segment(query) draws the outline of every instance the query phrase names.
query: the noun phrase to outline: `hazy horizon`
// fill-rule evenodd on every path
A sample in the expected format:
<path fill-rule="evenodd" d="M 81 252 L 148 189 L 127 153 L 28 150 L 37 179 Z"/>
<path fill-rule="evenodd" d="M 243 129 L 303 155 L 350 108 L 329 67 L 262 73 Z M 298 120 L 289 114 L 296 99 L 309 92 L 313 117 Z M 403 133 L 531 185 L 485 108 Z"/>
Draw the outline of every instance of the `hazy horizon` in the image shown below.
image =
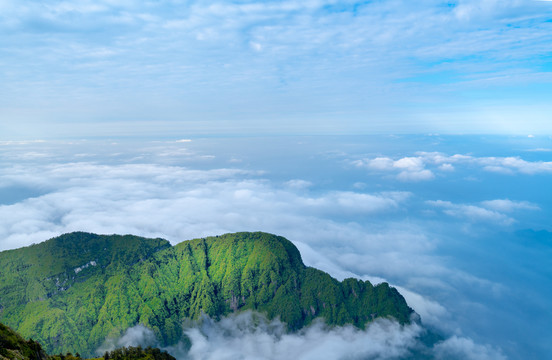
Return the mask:
<path fill-rule="evenodd" d="M 133 135 L 144 136 L 235 134 L 357 134 L 386 133 L 505 134 L 532 135 L 552 134 L 551 106 L 552 81 L 549 45 L 552 41 L 552 2 L 527 0 L 467 0 L 449 1 L 429 0 L 414 4 L 403 0 L 373 1 L 338 0 L 286 1 L 221 0 L 165 1 L 139 3 L 124 0 L 28 2 L 6 0 L 0 3 L 0 116 L 0 138 L 7 140 Z"/>

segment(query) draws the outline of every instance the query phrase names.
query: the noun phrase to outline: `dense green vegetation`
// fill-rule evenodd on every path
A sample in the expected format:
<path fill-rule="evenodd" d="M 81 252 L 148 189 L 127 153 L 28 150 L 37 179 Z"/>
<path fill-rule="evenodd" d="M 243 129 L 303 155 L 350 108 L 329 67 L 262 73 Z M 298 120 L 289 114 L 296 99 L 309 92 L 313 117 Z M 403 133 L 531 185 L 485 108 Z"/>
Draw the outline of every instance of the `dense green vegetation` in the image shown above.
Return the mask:
<path fill-rule="evenodd" d="M 182 319 L 196 319 L 203 313 L 218 318 L 235 311 L 253 309 L 266 313 L 270 319 L 279 316 L 292 331 L 309 324 L 314 318 L 323 317 L 328 324 L 340 325 L 350 323 L 362 328 L 376 317 L 393 317 L 402 323 L 407 323 L 412 312 L 401 295 L 387 284 L 373 285 L 367 281 L 348 279 L 340 283 L 324 272 L 304 266 L 298 251 L 292 243 L 281 237 L 264 233 L 239 233 L 186 241 L 172 247 L 165 240 L 140 238 L 132 236 L 103 236 L 79 232 L 64 235 L 30 247 L 0 253 L 0 319 L 27 337 L 31 337 L 43 344 L 49 353 L 79 352 L 87 357 L 109 337 L 118 337 L 126 329 L 137 324 L 142 324 L 151 329 L 163 344 L 173 344 L 182 337 Z"/>
<path fill-rule="evenodd" d="M 42 348 L 40 344 L 30 339 L 28 341 L 24 339 L 18 334 L 10 328 L 1 323 L 0 324 L 0 359 L 19 360 L 47 360 L 48 357 Z"/>
<path fill-rule="evenodd" d="M 70 353 L 54 355 L 49 356 L 44 351 L 39 343 L 31 339 L 26 340 L 10 328 L 0 322 L 0 360 L 83 360 L 78 352 L 74 355 Z M 177 360 L 172 356 L 165 351 L 151 347 L 143 348 L 139 346 L 135 347 L 130 346 L 119 348 L 109 352 L 105 352 L 104 357 L 90 360 Z"/>
<path fill-rule="evenodd" d="M 165 351 L 163 351 L 157 348 L 148 347 L 146 348 L 129 346 L 117 349 L 110 352 L 105 352 L 104 357 L 97 360 L 177 360 Z"/>

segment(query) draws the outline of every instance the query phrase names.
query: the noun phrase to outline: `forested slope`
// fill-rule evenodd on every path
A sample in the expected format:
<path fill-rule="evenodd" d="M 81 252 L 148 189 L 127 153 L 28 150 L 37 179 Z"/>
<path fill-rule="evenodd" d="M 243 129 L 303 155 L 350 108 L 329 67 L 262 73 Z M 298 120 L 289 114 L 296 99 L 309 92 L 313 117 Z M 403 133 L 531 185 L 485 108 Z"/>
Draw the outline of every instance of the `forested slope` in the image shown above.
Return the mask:
<path fill-rule="evenodd" d="M 385 283 L 375 286 L 366 281 L 351 279 L 339 282 L 323 272 L 304 265 L 298 250 L 291 242 L 281 237 L 264 233 L 239 233 L 186 241 L 174 246 L 161 239 L 148 239 L 132 236 L 105 236 L 79 232 L 63 235 L 40 244 L 0 253 L 0 319 L 26 337 L 31 337 L 43 344 L 48 353 L 79 352 L 85 356 L 91 356 L 107 337 L 118 337 L 126 328 L 139 324 L 149 327 L 163 344 L 173 344 L 182 337 L 182 319 L 196 319 L 203 313 L 215 318 L 246 309 L 254 309 L 267 314 L 270 319 L 279 316 L 292 331 L 307 325 L 316 317 L 323 317 L 328 324 L 339 325 L 350 323 L 362 327 L 376 317 L 392 317 L 403 323 L 408 322 L 412 311 L 398 292 Z"/>
<path fill-rule="evenodd" d="M 40 344 L 32 340 L 26 340 L 10 328 L 1 323 L 0 324 L 0 359 L 5 360 L 48 360 L 48 355 L 43 350 Z"/>

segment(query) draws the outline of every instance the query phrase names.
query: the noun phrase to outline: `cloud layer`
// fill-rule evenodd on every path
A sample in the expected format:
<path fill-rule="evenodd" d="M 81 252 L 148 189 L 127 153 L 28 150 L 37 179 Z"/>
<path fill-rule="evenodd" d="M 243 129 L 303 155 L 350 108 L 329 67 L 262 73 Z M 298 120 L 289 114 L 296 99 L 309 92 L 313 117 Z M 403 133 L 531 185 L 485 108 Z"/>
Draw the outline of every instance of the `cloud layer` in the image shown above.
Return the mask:
<path fill-rule="evenodd" d="M 377 283 L 385 280 L 398 287 L 409 303 L 421 316 L 424 324 L 445 334 L 449 340 L 434 350 L 445 358 L 455 356 L 461 358 L 464 350 L 501 358 L 501 348 L 545 334 L 527 325 L 527 320 L 546 307 L 547 299 L 537 288 L 546 276 L 545 250 L 535 252 L 511 237 L 511 232 L 534 225 L 541 226 L 549 213 L 545 193 L 538 191 L 547 180 L 548 173 L 546 157 L 528 160 L 520 156 L 518 162 L 506 162 L 507 157 L 495 157 L 409 151 L 398 153 L 394 144 L 386 154 L 385 148 L 366 149 L 365 145 L 335 144 L 325 138 L 314 143 L 311 139 L 281 143 L 272 139 L 221 139 L 179 142 L 133 142 L 116 145 L 110 142 L 77 142 L 72 144 L 47 142 L 6 142 L 0 144 L 0 249 L 20 247 L 71 231 L 131 234 L 165 238 L 174 243 L 193 238 L 237 231 L 267 231 L 287 237 L 298 247 L 306 264 L 326 271 L 336 278 L 357 277 Z M 489 164 L 523 164 L 530 172 L 511 166 L 513 174 L 489 171 L 485 167 Z M 518 321 L 511 320 L 513 301 L 504 301 L 505 297 L 525 306 Z M 349 332 L 333 333 L 336 348 L 341 348 Z M 424 181 L 411 175 L 426 170 L 433 174 L 433 179 Z M 512 338 L 513 328 L 524 328 L 528 335 L 519 339 Z M 239 339 L 222 339 L 240 349 Z M 206 334 L 197 333 L 198 344 L 205 343 Z M 279 153 L 279 162 L 271 162 L 274 152 Z M 403 171 L 410 174 L 408 179 L 399 176 Z M 498 327 L 505 330 L 495 336 Z"/>
<path fill-rule="evenodd" d="M 279 188 L 262 179 L 256 178 L 249 172 L 235 169 L 193 170 L 176 167 L 152 165 L 128 165 L 110 166 L 87 163 L 74 163 L 24 168 L 17 166 L 7 169 L 0 181 L 5 188 L 16 185 L 21 187 L 44 189 L 46 194 L 30 198 L 12 205 L 0 206 L 3 221 L 0 228 L 4 248 L 10 243 L 16 246 L 42 240 L 55 234 L 84 228 L 103 233 L 118 232 L 132 232 L 150 236 L 168 236 L 173 242 L 204 235 L 248 229 L 270 229 L 289 228 L 306 216 L 314 223 L 331 217 L 377 215 L 398 211 L 409 197 L 409 192 L 384 192 L 371 194 L 345 191 L 333 191 L 320 195 L 311 195 L 295 191 L 296 186 Z"/>
<path fill-rule="evenodd" d="M 421 342 L 420 337 L 424 334 L 424 330 L 414 323 L 410 325 L 402 326 L 395 322 L 385 319 L 379 319 L 372 323 L 364 330 L 357 329 L 351 326 L 329 328 L 319 321 L 295 333 L 286 332 L 285 324 L 276 319 L 269 322 L 262 314 L 248 311 L 215 321 L 206 316 L 197 322 L 184 327 L 184 333 L 187 339 L 164 349 L 180 360 L 194 360 L 257 359 L 276 360 L 283 359 L 313 360 L 322 358 L 330 360 L 349 359 L 353 360 L 382 359 L 406 359 L 413 355 L 433 359 L 500 360 L 506 359 L 499 351 L 491 347 L 476 344 L 470 339 L 455 336 L 436 344 L 434 348 L 429 348 Z M 152 331 L 140 325 L 127 329 L 120 339 L 115 339 L 107 342 L 97 352 L 102 354 L 119 346 L 139 346 L 156 345 Z"/>

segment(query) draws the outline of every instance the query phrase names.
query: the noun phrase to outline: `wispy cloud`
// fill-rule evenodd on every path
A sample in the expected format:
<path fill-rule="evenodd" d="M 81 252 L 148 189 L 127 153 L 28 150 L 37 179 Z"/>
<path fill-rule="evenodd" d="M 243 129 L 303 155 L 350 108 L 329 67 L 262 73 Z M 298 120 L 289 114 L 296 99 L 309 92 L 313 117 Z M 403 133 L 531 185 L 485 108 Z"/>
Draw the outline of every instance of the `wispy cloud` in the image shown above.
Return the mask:
<path fill-rule="evenodd" d="M 465 218 L 471 221 L 480 222 L 490 222 L 499 225 L 509 225 L 513 224 L 515 220 L 502 213 L 475 205 L 455 204 L 449 201 L 437 200 L 435 201 L 427 201 L 427 204 L 434 207 L 439 208 L 446 214 L 451 216 Z"/>
<path fill-rule="evenodd" d="M 449 359 L 454 360 L 458 359 L 489 360 L 506 360 L 507 358 L 500 350 L 488 345 L 477 344 L 471 339 L 463 337 L 454 336 L 437 345 L 435 350 L 437 359 Z"/>
<path fill-rule="evenodd" d="M 406 157 L 395 160 L 385 157 L 376 157 L 378 158 L 353 161 L 353 164 L 358 167 L 365 167 L 373 170 L 385 172 L 392 172 L 397 173 L 396 178 L 402 181 L 416 181 L 431 180 L 435 177 L 432 171 L 425 169 L 425 165 L 422 159 L 418 157 Z"/>
<path fill-rule="evenodd" d="M 354 166 L 367 169 L 376 172 L 393 174 L 398 180 L 405 181 L 415 181 L 434 180 L 436 172 L 441 175 L 445 176 L 446 174 L 455 170 L 455 166 L 476 167 L 484 171 L 512 175 L 517 174 L 532 175 L 552 173 L 552 162 L 542 161 L 528 161 L 518 157 L 479 157 L 461 154 L 449 155 L 443 153 L 417 152 L 415 156 L 403 157 L 396 160 L 386 157 L 365 158 L 351 161 Z"/>
<path fill-rule="evenodd" d="M 479 103 L 457 95 L 478 90 L 496 101 L 498 115 L 508 115 L 509 98 L 518 99 L 518 110 L 531 108 L 539 114 L 548 109 L 544 102 L 549 75 L 546 58 L 551 37 L 549 16 L 552 11 L 548 3 L 524 1 L 461 1 L 454 3 L 430 0 L 416 6 L 404 0 L 366 2 L 353 0 L 279 1 L 264 2 L 250 1 L 133 2 L 121 1 L 78 2 L 56 1 L 46 3 L 5 0 L 1 4 L 0 27 L 7 35 L 0 52 L 5 72 L 0 90 L 3 99 L 0 105 L 8 116 L 5 133 L 18 134 L 21 120 L 41 127 L 42 133 L 53 133 L 53 123 L 84 123 L 146 120 L 155 122 L 160 119 L 176 123 L 202 118 L 202 129 L 218 130 L 221 121 L 231 120 L 241 126 L 227 126 L 226 131 L 250 129 L 251 124 L 264 131 L 274 131 L 277 120 L 279 131 L 304 131 L 313 127 L 296 128 L 309 119 L 327 131 L 426 131 L 425 127 L 456 129 L 456 125 L 443 121 L 436 125 L 429 116 L 436 111 L 451 114 L 481 111 Z M 465 117 L 463 130 L 505 131 Z M 549 129 L 546 122 L 524 117 L 537 130 Z M 430 173 L 404 173 L 405 179 L 428 179 Z M 529 96 L 525 89 L 533 84 L 539 96 Z M 426 111 L 417 107 L 419 103 L 428 104 Z M 147 133 L 156 126 L 151 125 L 141 131 Z M 511 92 L 497 95 L 496 89 Z"/>
<path fill-rule="evenodd" d="M 441 209 L 446 214 L 455 217 L 464 218 L 474 222 L 487 222 L 499 225 L 512 225 L 516 220 L 508 215 L 506 215 L 518 210 L 540 210 L 539 206 L 526 201 L 514 201 L 507 199 L 486 200 L 478 204 L 457 204 L 449 201 L 437 200 L 430 200 L 425 202 L 430 206 Z"/>
<path fill-rule="evenodd" d="M 540 209 L 538 205 L 525 201 L 514 201 L 507 199 L 498 199 L 494 200 L 490 200 L 481 202 L 481 203 L 486 208 L 502 212 L 512 212 L 516 210 L 538 210 Z"/>

